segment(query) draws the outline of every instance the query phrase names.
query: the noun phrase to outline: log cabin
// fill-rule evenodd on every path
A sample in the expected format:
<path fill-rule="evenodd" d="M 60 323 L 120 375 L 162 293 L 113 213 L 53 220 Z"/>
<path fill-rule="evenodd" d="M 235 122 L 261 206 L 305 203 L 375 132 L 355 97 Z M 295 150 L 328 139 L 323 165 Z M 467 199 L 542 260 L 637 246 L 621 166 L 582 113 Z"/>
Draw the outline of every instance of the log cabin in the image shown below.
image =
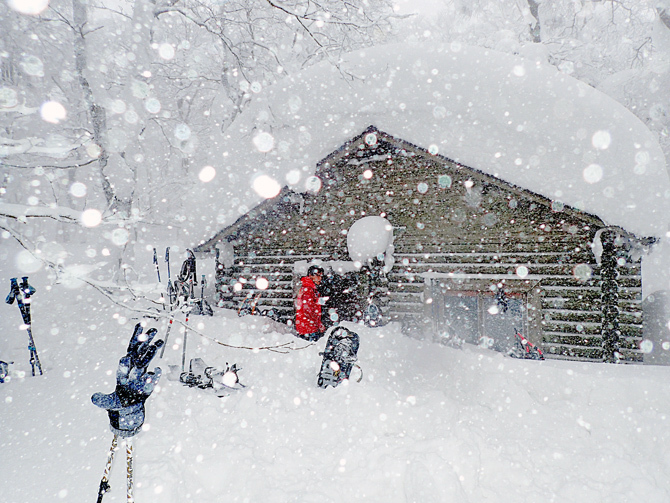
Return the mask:
<path fill-rule="evenodd" d="M 483 344 L 500 351 L 508 351 L 517 331 L 542 350 L 547 358 L 642 362 L 642 293 L 641 256 L 655 239 L 637 236 L 620 227 L 607 225 L 601 218 L 457 162 L 371 126 L 317 163 L 311 189 L 301 193 L 284 187 L 276 197 L 266 200 L 195 248 L 197 253 L 216 254 L 218 306 L 234 308 L 247 296 L 260 292 L 259 307 L 273 310 L 284 322 L 292 322 L 297 285 L 310 263 L 320 263 L 337 276 L 375 269 L 373 264 L 352 263 L 347 247 L 347 232 L 356 221 L 367 216 L 382 216 L 393 228 L 392 256 L 377 257 L 378 302 L 387 320 L 399 322 L 407 334 L 446 343 L 461 342 Z M 263 277 L 262 292 L 256 287 Z"/>

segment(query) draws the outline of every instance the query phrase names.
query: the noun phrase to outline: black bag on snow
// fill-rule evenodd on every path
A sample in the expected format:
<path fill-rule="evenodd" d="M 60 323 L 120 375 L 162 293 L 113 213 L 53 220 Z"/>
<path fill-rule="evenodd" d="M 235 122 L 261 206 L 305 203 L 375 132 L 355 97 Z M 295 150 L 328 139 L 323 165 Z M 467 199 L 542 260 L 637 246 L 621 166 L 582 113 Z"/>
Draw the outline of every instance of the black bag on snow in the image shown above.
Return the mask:
<path fill-rule="evenodd" d="M 339 326 L 333 329 L 328 338 L 324 352 L 318 354 L 324 357 L 323 358 L 317 382 L 319 387 L 325 388 L 329 385 L 335 387 L 345 379 L 349 379 L 351 371 L 357 360 L 357 354 L 359 347 L 359 336 L 355 333 L 343 327 Z"/>

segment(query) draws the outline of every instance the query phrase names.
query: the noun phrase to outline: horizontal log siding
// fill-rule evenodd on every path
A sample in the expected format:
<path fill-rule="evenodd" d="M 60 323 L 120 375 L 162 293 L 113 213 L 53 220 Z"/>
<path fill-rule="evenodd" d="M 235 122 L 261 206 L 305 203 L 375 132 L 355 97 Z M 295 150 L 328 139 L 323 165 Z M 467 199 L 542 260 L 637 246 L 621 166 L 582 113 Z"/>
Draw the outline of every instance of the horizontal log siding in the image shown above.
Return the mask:
<path fill-rule="evenodd" d="M 396 241 L 395 259 L 397 265 L 390 274 L 390 303 L 392 317 L 410 323 L 420 322 L 424 311 L 424 281 L 421 273 L 457 274 L 518 278 L 516 271 L 519 266 L 526 266 L 528 276 L 540 278 L 537 285 L 541 290 L 541 344 L 549 357 L 602 359 L 600 331 L 600 272 L 589 246 L 596 229 L 603 224 L 590 216 L 564 210 L 560 203 L 550 207 L 529 195 L 516 193 L 504 186 L 498 186 L 470 171 L 437 164 L 428 159 L 407 157 L 393 161 L 394 170 L 371 162 L 364 165 L 385 174 L 369 181 L 370 189 L 379 194 L 388 186 L 403 188 L 385 197 L 383 206 L 391 222 L 402 230 Z M 620 327 L 622 334 L 622 351 L 626 359 L 637 361 L 642 358 L 638 350 L 641 335 L 640 272 L 639 265 L 620 269 Z M 591 269 L 591 278 L 584 282 L 575 276 L 575 266 L 586 263 Z M 392 204 L 398 195 L 412 201 L 401 211 Z M 440 183 L 440 176 L 449 175 L 448 184 Z M 545 307 L 553 310 L 545 313 Z"/>
<path fill-rule="evenodd" d="M 231 276 L 245 278 L 247 282 L 231 303 L 235 307 L 254 286 L 255 277 L 262 275 L 270 281 L 270 287 L 260 300 L 262 308 L 275 307 L 288 317 L 292 311 L 293 281 L 290 277 L 294 262 L 318 257 L 328 260 L 348 260 L 346 233 L 354 222 L 366 215 L 383 215 L 394 225 L 395 265 L 389 275 L 389 303 L 392 317 L 410 323 L 421 323 L 424 317 L 424 273 L 452 273 L 519 279 L 515 270 L 524 265 L 540 290 L 537 307 L 542 333 L 541 343 L 548 357 L 578 359 L 600 359 L 600 272 L 589 247 L 596 230 L 605 224 L 598 218 L 567 207 L 479 172 L 424 153 L 409 152 L 382 142 L 368 150 L 362 140 L 339 151 L 318 166 L 317 173 L 323 184 L 317 195 L 302 194 L 303 202 L 282 218 L 259 219 L 236 239 L 234 269 Z M 632 360 L 641 359 L 637 348 L 641 332 L 641 281 L 639 264 L 620 269 L 620 321 L 625 357 Z M 590 267 L 591 277 L 582 281 L 574 275 L 577 264 Z"/>
<path fill-rule="evenodd" d="M 389 277 L 391 315 L 393 319 L 403 320 L 408 324 L 423 317 L 425 283 L 421 273 L 446 273 L 506 277 L 510 279 L 519 279 L 515 272 L 520 265 L 527 267 L 529 276 L 541 276 L 539 280 L 532 281 L 541 289 L 541 306 L 542 346 L 548 357 L 583 359 L 602 359 L 600 283 L 600 272 L 597 264 L 591 264 L 593 273 L 589 280 L 583 282 L 573 275 L 575 265 L 584 263 L 585 256 L 577 254 L 570 256 L 557 252 L 518 253 L 484 252 L 474 253 L 403 253 L 401 247 L 395 254 L 396 263 L 401 265 L 394 268 Z M 622 352 L 626 360 L 641 361 L 642 356 L 638 348 L 642 336 L 641 279 L 639 264 L 619 268 L 618 284 L 622 285 L 619 294 L 620 323 Z"/>
<path fill-rule="evenodd" d="M 544 343 L 550 353 L 560 357 L 591 358 L 602 359 L 601 314 L 600 268 L 596 266 L 593 271 L 593 278 L 583 287 L 571 287 L 551 280 L 543 281 L 542 296 Z M 642 318 L 641 279 L 640 263 L 618 267 L 619 276 L 617 280 L 619 287 L 619 322 L 621 334 L 621 352 L 625 360 L 639 362 L 644 358 L 639 348 L 643 333 Z"/>
<path fill-rule="evenodd" d="M 228 284 L 239 282 L 242 286 L 241 290 L 233 292 L 232 300 L 224 301 L 222 307 L 233 309 L 237 309 L 243 301 L 249 294 L 254 295 L 261 293 L 257 306 L 258 309 L 273 309 L 279 314 L 283 321 L 292 320 L 294 316 L 294 277 L 293 272 L 295 263 L 301 261 L 309 261 L 315 258 L 326 259 L 325 255 L 315 255 L 308 252 L 296 252 L 287 254 L 285 250 L 278 250 L 273 248 L 263 249 L 256 247 L 252 250 L 243 247 L 235 248 L 234 264 L 226 273 L 225 277 L 220 279 Z M 260 277 L 266 278 L 269 283 L 268 288 L 262 292 L 256 288 L 256 280 Z"/>

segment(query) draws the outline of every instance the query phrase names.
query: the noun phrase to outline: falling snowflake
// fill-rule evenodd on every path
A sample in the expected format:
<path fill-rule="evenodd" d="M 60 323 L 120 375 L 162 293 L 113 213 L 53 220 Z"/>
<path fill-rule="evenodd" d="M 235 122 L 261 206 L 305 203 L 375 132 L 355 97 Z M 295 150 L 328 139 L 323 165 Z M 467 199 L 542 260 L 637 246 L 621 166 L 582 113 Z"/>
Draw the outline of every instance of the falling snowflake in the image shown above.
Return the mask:
<path fill-rule="evenodd" d="M 265 132 L 261 132 L 253 138 L 253 142 L 258 151 L 265 153 L 270 152 L 274 147 L 275 140 L 273 136 L 269 133 Z"/>
<path fill-rule="evenodd" d="M 50 123 L 57 124 L 66 119 L 67 115 L 67 111 L 63 105 L 57 102 L 53 101 L 47 101 L 41 106 L 40 110 L 40 114 L 43 120 Z"/>

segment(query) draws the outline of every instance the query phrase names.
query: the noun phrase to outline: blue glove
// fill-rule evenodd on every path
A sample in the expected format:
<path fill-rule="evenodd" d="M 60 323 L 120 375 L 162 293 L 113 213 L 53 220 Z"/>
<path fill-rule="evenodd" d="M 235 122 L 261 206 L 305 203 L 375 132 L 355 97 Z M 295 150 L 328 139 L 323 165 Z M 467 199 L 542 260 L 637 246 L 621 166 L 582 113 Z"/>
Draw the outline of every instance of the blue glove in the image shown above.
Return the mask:
<path fill-rule="evenodd" d="M 160 347 L 164 344 L 163 340 L 152 342 L 157 332 L 154 328 L 149 329 L 146 334 L 142 334 L 142 326 L 138 323 L 135 328 L 128 347 L 126 355 L 120 359 L 117 371 L 117 382 L 115 391 L 111 394 L 95 393 L 92 397 L 92 402 L 97 406 L 107 410 L 110 421 L 110 428 L 116 434 L 123 437 L 131 437 L 139 432 L 145 419 L 145 410 L 144 403 L 153 391 L 161 376 L 161 369 L 157 367 L 153 372 L 147 372 L 147 367 Z"/>

